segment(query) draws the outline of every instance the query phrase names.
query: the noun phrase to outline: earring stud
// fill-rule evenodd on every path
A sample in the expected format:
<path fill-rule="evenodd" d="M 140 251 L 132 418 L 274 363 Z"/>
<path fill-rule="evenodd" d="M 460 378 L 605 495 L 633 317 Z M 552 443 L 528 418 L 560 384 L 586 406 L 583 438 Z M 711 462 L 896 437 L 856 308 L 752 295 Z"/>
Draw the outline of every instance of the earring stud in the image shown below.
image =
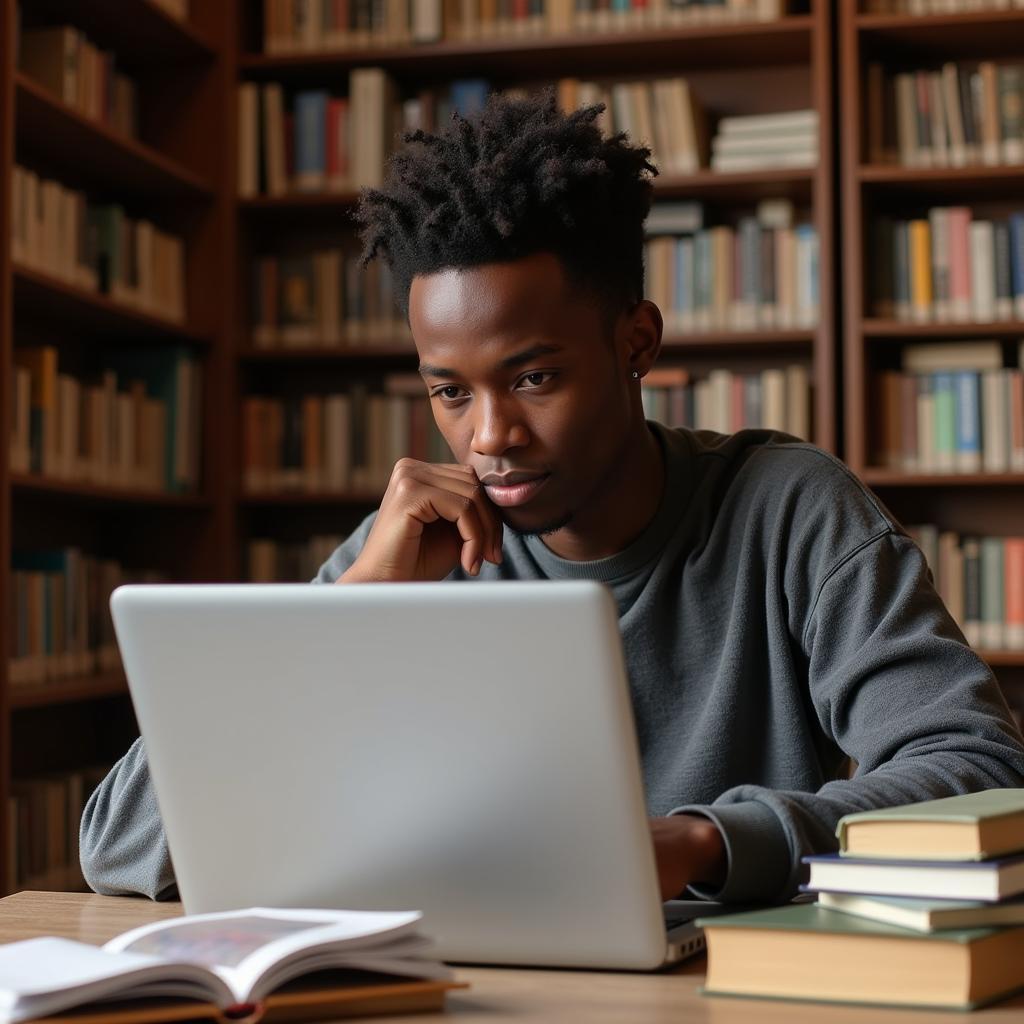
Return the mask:
<path fill-rule="evenodd" d="M 639 379 L 640 376 L 638 371 L 634 369 L 632 372 L 632 378 L 635 380 Z"/>

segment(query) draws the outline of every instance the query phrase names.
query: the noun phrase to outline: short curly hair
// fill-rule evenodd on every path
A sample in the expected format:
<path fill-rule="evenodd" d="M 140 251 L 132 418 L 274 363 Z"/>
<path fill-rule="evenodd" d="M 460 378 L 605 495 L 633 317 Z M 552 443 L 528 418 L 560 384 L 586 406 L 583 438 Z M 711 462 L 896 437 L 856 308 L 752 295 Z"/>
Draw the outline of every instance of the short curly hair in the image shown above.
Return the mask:
<path fill-rule="evenodd" d="M 604 137 L 596 121 L 605 106 L 595 105 L 566 114 L 559 112 L 552 89 L 532 96 L 493 95 L 479 112 L 467 118 L 454 113 L 450 124 L 435 134 L 420 130 L 404 133 L 403 146 L 391 157 L 384 186 L 363 191 L 355 214 L 362 227 L 364 265 L 379 256 L 392 267 L 398 299 L 407 313 L 409 289 L 413 276 L 513 260 L 546 250 L 559 257 L 571 282 L 593 292 L 610 311 L 618 311 L 643 298 L 643 224 L 651 205 L 652 177 L 657 174 L 648 147 L 630 145 L 624 132 Z"/>

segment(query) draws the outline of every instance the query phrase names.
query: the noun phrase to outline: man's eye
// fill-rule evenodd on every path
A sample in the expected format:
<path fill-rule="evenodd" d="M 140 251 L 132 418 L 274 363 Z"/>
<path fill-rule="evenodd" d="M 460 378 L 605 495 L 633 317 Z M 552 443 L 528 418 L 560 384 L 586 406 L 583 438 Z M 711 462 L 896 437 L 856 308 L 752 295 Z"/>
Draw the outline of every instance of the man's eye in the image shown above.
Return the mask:
<path fill-rule="evenodd" d="M 553 375 L 553 373 L 539 371 L 525 375 L 521 380 L 521 383 L 529 387 L 539 387 L 546 383 Z"/>
<path fill-rule="evenodd" d="M 453 385 L 444 386 L 433 394 L 437 397 L 441 397 L 447 400 L 454 400 L 460 397 L 461 389 L 457 386 Z"/>

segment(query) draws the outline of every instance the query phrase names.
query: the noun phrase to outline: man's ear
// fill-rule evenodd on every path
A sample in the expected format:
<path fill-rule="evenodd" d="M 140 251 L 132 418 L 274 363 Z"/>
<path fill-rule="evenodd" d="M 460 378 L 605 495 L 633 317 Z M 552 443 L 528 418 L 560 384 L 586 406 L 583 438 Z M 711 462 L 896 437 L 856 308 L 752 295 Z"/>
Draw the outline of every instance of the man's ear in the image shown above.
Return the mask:
<path fill-rule="evenodd" d="M 655 363 L 660 350 L 663 331 L 663 319 L 659 308 L 649 300 L 640 300 L 625 313 L 620 323 L 621 337 L 627 360 L 627 375 L 632 375 L 634 370 L 641 379 L 646 375 Z"/>

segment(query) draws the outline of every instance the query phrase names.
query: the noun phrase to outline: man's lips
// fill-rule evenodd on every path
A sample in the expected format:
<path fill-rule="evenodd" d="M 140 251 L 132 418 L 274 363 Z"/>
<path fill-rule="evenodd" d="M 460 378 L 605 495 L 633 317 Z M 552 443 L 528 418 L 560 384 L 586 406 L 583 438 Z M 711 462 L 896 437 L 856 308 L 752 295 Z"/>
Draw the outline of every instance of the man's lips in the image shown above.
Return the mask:
<path fill-rule="evenodd" d="M 519 472 L 502 475 L 492 474 L 480 479 L 490 500 L 500 507 L 511 507 L 524 504 L 533 498 L 548 479 L 549 474 L 543 474 Z"/>

